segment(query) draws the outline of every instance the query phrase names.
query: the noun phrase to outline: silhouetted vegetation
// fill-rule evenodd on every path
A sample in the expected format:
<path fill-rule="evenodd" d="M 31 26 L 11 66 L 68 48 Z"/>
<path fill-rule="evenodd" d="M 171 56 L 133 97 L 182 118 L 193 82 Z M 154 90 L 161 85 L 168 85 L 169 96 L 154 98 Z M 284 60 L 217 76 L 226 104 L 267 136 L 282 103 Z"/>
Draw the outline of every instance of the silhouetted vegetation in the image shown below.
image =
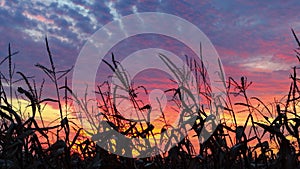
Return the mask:
<path fill-rule="evenodd" d="M 162 127 L 155 131 L 155 125 L 149 122 L 150 117 L 145 116 L 135 120 L 124 118 L 113 101 L 114 97 L 110 84 L 106 82 L 97 86 L 96 94 L 100 98 L 97 102 L 96 108 L 91 112 L 89 100 L 78 98 L 68 85 L 67 75 L 73 68 L 58 72 L 46 38 L 46 44 L 50 66 L 36 64 L 35 66 L 47 75 L 47 79 L 52 82 L 55 90 L 55 98 L 45 98 L 42 94 L 44 89 L 45 79 L 38 86 L 34 78 L 27 76 L 25 72 L 15 72 L 14 57 L 18 52 L 12 52 L 10 45 L 8 47 L 8 56 L 2 59 L 0 66 L 7 64 L 8 71 L 0 70 L 0 168 L 6 169 L 53 168 L 116 169 L 120 168 L 125 169 L 174 169 L 185 168 L 189 169 L 232 168 L 270 168 L 274 169 L 289 168 L 300 168 L 299 161 L 299 150 L 300 140 L 299 135 L 300 117 L 298 113 L 300 97 L 298 70 L 298 65 L 292 68 L 290 88 L 283 102 L 265 103 L 257 97 L 248 96 L 247 90 L 251 84 L 246 77 L 241 77 L 239 82 L 229 77 L 225 85 L 227 97 L 222 99 L 224 112 L 227 118 L 220 117 L 220 123 L 216 123 L 207 112 L 204 105 L 209 105 L 212 101 L 211 88 L 203 62 L 194 60 L 187 57 L 187 64 L 196 76 L 199 91 L 199 97 L 205 98 L 205 104 L 195 107 L 181 102 L 182 92 L 188 93 L 188 89 L 182 85 L 164 92 L 173 94 L 172 101 L 177 107 L 185 110 L 178 123 L 183 126 L 179 131 L 175 129 L 158 138 L 156 145 L 165 142 L 167 148 L 171 146 L 171 140 L 175 140 L 184 133 L 186 121 L 184 117 L 190 114 L 196 115 L 191 130 L 196 134 L 186 136 L 167 152 L 157 149 L 149 150 L 142 146 L 143 138 L 153 138 L 167 130 L 175 127 L 166 120 L 163 110 L 159 118 Z M 144 103 L 138 97 L 139 93 L 149 93 L 144 86 L 134 86 L 129 80 L 126 72 L 112 54 L 112 61 L 103 61 L 114 73 L 120 81 L 121 85 L 116 87 L 129 95 L 127 98 L 134 107 L 136 113 L 142 117 L 152 106 Z M 88 137 L 89 131 L 84 132 L 78 124 L 78 119 L 74 119 L 72 115 L 72 104 L 77 104 L 81 112 L 90 115 L 86 118 L 90 123 L 90 128 L 100 130 L 97 121 L 103 120 L 115 130 L 129 138 L 136 138 L 136 143 L 129 142 L 125 143 L 110 140 L 102 137 L 110 134 L 97 135 L 92 139 Z M 101 148 L 94 140 L 105 141 L 106 148 L 112 151 L 133 149 L 139 154 L 152 154 L 158 152 L 161 154 L 145 158 L 128 158 L 116 155 Z M 196 152 L 194 146 L 191 142 L 191 136 L 201 139 L 201 131 L 205 130 L 205 121 L 210 121 L 212 125 L 216 125 L 216 129 L 208 139 L 200 144 L 200 151 Z M 159 56 L 173 73 L 177 80 L 183 83 L 188 75 L 186 71 L 177 67 L 164 55 Z M 49 123 L 43 118 L 47 104 L 57 105 L 59 116 L 56 121 Z M 296 55 L 300 63 L 300 43 L 293 29 L 293 34 L 298 46 L 295 50 Z M 246 117 L 244 122 L 238 121 L 236 116 L 241 110 Z M 25 111 L 19 103 L 24 99 L 27 103 Z M 192 95 L 188 95 L 192 101 L 196 101 Z M 233 101 L 236 96 L 240 102 Z M 132 151 L 123 153 L 132 155 Z M 16 84 L 20 86 L 15 88 Z"/>

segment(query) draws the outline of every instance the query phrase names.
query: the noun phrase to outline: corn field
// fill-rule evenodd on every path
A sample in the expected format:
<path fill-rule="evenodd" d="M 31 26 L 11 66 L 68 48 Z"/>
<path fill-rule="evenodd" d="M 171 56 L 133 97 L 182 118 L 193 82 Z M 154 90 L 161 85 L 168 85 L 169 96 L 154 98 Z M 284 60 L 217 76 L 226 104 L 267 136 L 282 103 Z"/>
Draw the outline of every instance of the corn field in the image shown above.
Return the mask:
<path fill-rule="evenodd" d="M 37 82 L 24 72 L 15 72 L 14 59 L 18 52 L 13 52 L 9 43 L 7 56 L 0 59 L 0 68 L 6 65 L 9 70 L 0 70 L 0 169 L 7 169 L 88 169 L 181 169 L 217 169 L 254 168 L 263 169 L 267 168 L 278 169 L 284 168 L 289 169 L 300 168 L 300 156 L 299 152 L 300 140 L 299 134 L 300 118 L 298 114 L 300 97 L 298 70 L 299 66 L 293 67 L 290 76 L 290 86 L 283 102 L 266 103 L 258 97 L 248 95 L 247 91 L 251 89 L 251 84 L 246 77 L 242 77 L 238 80 L 229 77 L 225 82 L 227 98 L 223 98 L 223 108 L 226 118 L 221 117 L 215 129 L 209 138 L 203 142 L 199 143 L 199 151 L 196 151 L 195 145 L 191 141 L 192 136 L 201 140 L 201 131 L 205 130 L 204 123 L 210 116 L 201 105 L 195 111 L 196 117 L 190 130 L 196 134 L 186 136 L 167 152 L 163 152 L 156 155 L 144 158 L 129 158 L 116 155 L 99 146 L 78 123 L 78 119 L 71 115 L 72 104 L 76 104 L 80 107 L 82 112 L 90 113 L 91 128 L 96 127 L 98 123 L 91 121 L 97 117 L 98 111 L 90 112 L 88 100 L 77 98 L 75 93 L 68 84 L 68 75 L 72 71 L 72 67 L 66 70 L 58 71 L 46 37 L 46 48 L 50 65 L 35 64 L 36 69 L 45 75 L 46 79 L 51 82 L 55 94 L 51 98 L 43 96 L 46 81 Z M 114 103 L 109 82 L 98 85 L 95 94 L 100 98 L 96 106 L 101 112 L 101 117 L 115 130 L 129 138 L 143 139 L 153 137 L 173 127 L 168 122 L 162 110 L 160 118 L 160 129 L 150 122 L 140 121 L 134 121 L 123 117 Z M 142 86 L 138 86 L 128 83 L 125 71 L 112 53 L 111 61 L 103 60 L 107 67 L 118 76 L 122 83 L 124 91 L 130 96 L 129 101 L 135 105 L 135 110 L 141 114 L 149 109 L 152 105 L 144 104 L 138 99 L 138 94 L 143 92 L 147 94 L 147 89 Z M 206 105 L 211 102 L 211 90 L 206 77 L 207 73 L 202 63 L 187 57 L 187 62 L 194 74 L 201 79 L 201 91 L 200 96 L 206 99 Z M 59 116 L 54 122 L 49 122 L 43 117 L 46 113 L 45 106 L 54 105 Z M 185 77 L 184 72 L 178 70 L 166 56 L 160 55 L 161 59 L 165 62 L 179 79 Z M 165 93 L 170 93 L 173 97 L 173 103 L 179 107 L 184 106 L 179 104 L 180 96 L 179 88 L 171 88 Z M 300 66 L 300 43 L 296 33 L 292 30 L 297 46 L 294 51 Z M 105 145 L 112 150 L 116 147 L 125 146 L 120 142 L 112 142 L 108 140 Z M 239 121 L 236 116 L 241 110 L 246 117 L 244 122 Z M 165 134 L 166 140 L 177 139 L 174 133 Z M 26 109 L 19 105 L 23 100 L 26 104 Z M 136 145 L 128 144 L 129 149 L 134 149 Z M 100 134 L 98 139 L 105 140 Z M 187 108 L 187 112 L 195 110 Z"/>

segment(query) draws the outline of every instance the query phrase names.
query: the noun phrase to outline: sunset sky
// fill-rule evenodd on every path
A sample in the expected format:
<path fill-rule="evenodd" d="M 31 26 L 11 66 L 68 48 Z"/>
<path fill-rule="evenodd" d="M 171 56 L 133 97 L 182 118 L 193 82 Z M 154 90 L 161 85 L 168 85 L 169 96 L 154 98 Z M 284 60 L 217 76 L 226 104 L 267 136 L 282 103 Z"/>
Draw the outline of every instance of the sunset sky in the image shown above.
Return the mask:
<path fill-rule="evenodd" d="M 226 77 L 230 76 L 238 80 L 241 76 L 245 76 L 254 83 L 249 91 L 251 95 L 271 100 L 275 97 L 279 100 L 288 90 L 290 68 L 298 63 L 293 50 L 297 47 L 291 32 L 291 27 L 300 35 L 300 15 L 299 11 L 300 1 L 295 0 L 281 1 L 248 1 L 236 0 L 224 1 L 220 0 L 204 1 L 200 0 L 182 1 L 165 0 L 149 1 L 140 0 L 136 1 L 112 1 L 104 0 L 99 1 L 93 0 L 83 1 L 79 0 L 73 1 L 67 0 L 63 1 L 41 0 L 26 1 L 8 0 L 0 0 L 0 30 L 1 34 L 0 49 L 0 57 L 4 58 L 7 54 L 7 47 L 10 42 L 13 50 L 21 52 L 13 58 L 16 63 L 17 70 L 22 70 L 26 75 L 31 76 L 42 77 L 33 66 L 37 63 L 48 64 L 44 38 L 47 34 L 57 67 L 63 69 L 74 65 L 81 49 L 90 36 L 104 25 L 114 20 L 118 20 L 123 16 L 140 12 L 161 12 L 175 15 L 181 17 L 194 24 L 208 36 L 218 52 L 224 66 Z M 116 49 L 116 56 L 128 54 L 134 50 L 126 49 L 127 45 L 122 45 Z M 164 43 L 142 43 L 143 47 L 150 46 L 162 47 Z M 181 54 L 188 54 L 184 50 Z M 44 92 L 51 95 L 51 91 Z"/>

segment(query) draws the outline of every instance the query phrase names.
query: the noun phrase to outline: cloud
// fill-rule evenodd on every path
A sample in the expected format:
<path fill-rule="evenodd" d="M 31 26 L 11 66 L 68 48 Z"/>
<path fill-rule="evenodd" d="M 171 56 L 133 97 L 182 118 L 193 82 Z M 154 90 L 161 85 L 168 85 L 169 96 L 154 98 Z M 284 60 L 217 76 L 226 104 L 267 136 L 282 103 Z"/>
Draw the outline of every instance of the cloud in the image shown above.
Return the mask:
<path fill-rule="evenodd" d="M 0 6 L 3 7 L 5 6 L 6 1 L 5 0 L 1 0 L 0 2 Z"/>
<path fill-rule="evenodd" d="M 113 16 L 113 20 L 118 22 L 121 29 L 124 33 L 126 36 L 127 34 L 127 33 L 125 29 L 124 30 L 124 25 L 121 19 L 122 17 L 122 16 L 115 7 L 115 3 L 111 1 L 107 2 L 105 4 L 109 9 L 109 13 Z"/>
<path fill-rule="evenodd" d="M 279 61 L 274 60 L 273 56 L 267 55 L 269 56 L 258 56 L 250 58 L 242 62 L 245 62 L 241 64 L 241 68 L 242 67 L 246 68 L 251 71 L 266 72 L 270 72 L 284 70 L 289 70 L 291 67 L 291 65 L 282 61 L 281 62 Z"/>
<path fill-rule="evenodd" d="M 38 30 L 27 29 L 23 29 L 23 32 L 30 36 L 35 42 L 43 41 L 44 39 L 44 35 L 45 37 L 44 33 Z"/>
<path fill-rule="evenodd" d="M 91 11 L 92 7 L 95 2 L 93 0 L 82 3 L 76 3 L 72 1 L 57 1 L 47 0 L 43 1 L 39 0 L 29 2 L 21 1 L 20 2 L 8 1 L 6 2 L 2 0 L 0 3 L 2 5 L 0 8 L 0 12 L 4 17 L 0 17 L 3 26 L 7 25 L 7 28 L 11 29 L 15 29 L 22 32 L 27 35 L 27 39 L 31 38 L 35 42 L 43 42 L 43 38 L 41 38 L 41 32 L 43 36 L 47 35 L 60 41 L 60 45 L 71 44 L 76 48 L 82 45 L 80 42 L 83 43 L 96 29 L 100 27 L 99 20 L 96 16 L 96 13 Z M 67 33 L 69 32 L 73 32 L 73 34 Z M 68 37 L 67 35 L 73 35 Z"/>
<path fill-rule="evenodd" d="M 41 22 L 47 24 L 54 24 L 54 21 L 45 17 L 41 15 L 34 15 L 28 12 L 29 11 L 24 11 L 23 14 L 24 16 L 32 20 L 37 20 L 35 21 Z"/>

